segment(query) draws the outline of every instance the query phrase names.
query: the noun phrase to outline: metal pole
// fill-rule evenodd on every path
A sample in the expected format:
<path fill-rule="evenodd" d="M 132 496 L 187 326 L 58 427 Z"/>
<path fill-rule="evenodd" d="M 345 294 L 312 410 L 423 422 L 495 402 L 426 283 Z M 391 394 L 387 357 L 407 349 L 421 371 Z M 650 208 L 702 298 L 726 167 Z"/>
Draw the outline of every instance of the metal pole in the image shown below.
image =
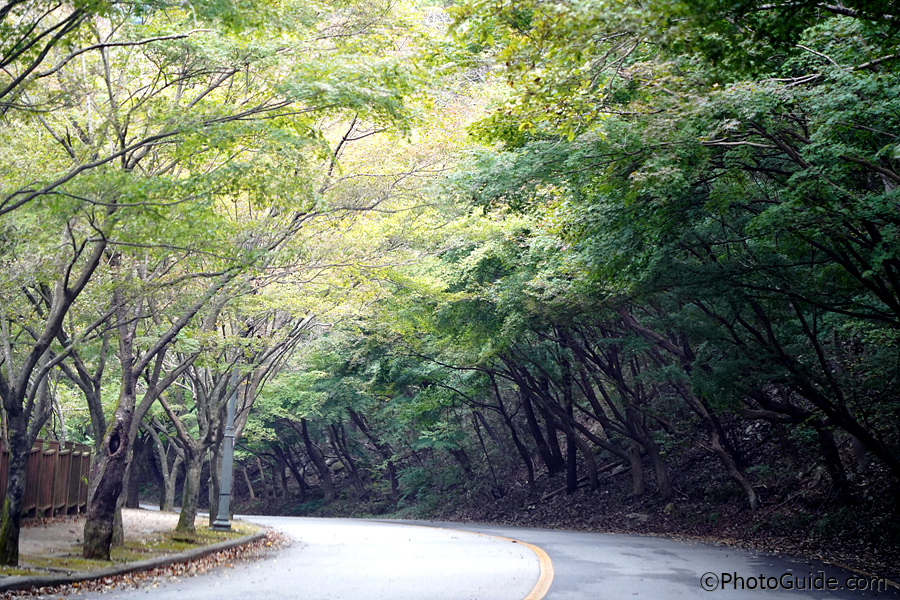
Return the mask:
<path fill-rule="evenodd" d="M 230 516 L 229 514 L 232 489 L 233 469 L 233 458 L 235 430 L 234 422 L 239 376 L 236 369 L 232 375 L 232 392 L 228 400 L 226 426 L 224 431 L 223 444 L 222 467 L 220 481 L 220 489 L 218 507 L 218 514 L 212 526 L 213 530 L 226 531 L 231 530 Z"/>

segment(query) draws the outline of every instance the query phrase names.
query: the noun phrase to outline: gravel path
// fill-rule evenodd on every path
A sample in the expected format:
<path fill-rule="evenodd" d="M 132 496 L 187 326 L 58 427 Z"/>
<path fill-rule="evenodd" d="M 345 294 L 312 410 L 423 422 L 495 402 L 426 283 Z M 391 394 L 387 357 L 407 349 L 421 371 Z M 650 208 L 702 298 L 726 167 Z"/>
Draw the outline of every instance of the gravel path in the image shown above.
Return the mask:
<path fill-rule="evenodd" d="M 22 528 L 20 536 L 20 553 L 24 555 L 51 555 L 71 552 L 73 546 L 80 546 L 83 540 L 84 515 L 60 521 L 27 525 Z M 139 509 L 123 509 L 123 523 L 127 541 L 136 541 L 152 537 L 157 533 L 174 530 L 179 517 L 178 513 L 173 513 Z M 197 524 L 205 521 L 205 517 L 198 517 Z"/>

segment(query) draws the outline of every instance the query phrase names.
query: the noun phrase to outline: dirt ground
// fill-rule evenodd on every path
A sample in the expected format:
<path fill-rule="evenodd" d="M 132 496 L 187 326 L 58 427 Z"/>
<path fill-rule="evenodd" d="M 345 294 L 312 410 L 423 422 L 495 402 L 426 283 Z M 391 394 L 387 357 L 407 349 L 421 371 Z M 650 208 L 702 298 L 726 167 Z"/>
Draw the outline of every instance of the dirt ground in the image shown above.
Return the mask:
<path fill-rule="evenodd" d="M 85 518 L 81 516 L 30 522 L 25 524 L 20 533 L 20 553 L 24 555 L 35 555 L 46 556 L 70 552 L 73 546 L 82 544 Z M 141 509 L 123 509 L 123 519 L 126 541 L 138 541 L 152 537 L 157 533 L 175 530 L 179 514 Z M 198 517 L 197 524 L 201 525 L 207 517 Z"/>

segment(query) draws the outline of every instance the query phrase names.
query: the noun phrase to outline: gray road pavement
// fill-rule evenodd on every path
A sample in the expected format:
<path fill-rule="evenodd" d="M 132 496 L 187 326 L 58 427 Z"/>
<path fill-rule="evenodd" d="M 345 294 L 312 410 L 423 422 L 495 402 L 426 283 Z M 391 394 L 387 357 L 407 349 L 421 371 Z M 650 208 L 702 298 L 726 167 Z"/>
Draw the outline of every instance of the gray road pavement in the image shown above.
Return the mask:
<path fill-rule="evenodd" d="M 78 598 L 103 600 L 148 598 L 163 600 L 383 600 L 524 600 L 539 582 L 539 556 L 526 545 L 490 536 L 502 536 L 539 546 L 552 561 L 553 579 L 545 600 L 603 600 L 703 598 L 827 599 L 900 598 L 900 592 L 875 581 L 880 590 L 859 592 L 848 587 L 872 587 L 872 579 L 832 567 L 718 546 L 648 537 L 444 523 L 252 517 L 252 521 L 279 529 L 294 539 L 293 545 L 265 559 L 161 585 L 157 588 L 82 595 Z"/>
<path fill-rule="evenodd" d="M 832 566 L 709 544 L 679 541 L 653 537 L 444 523 L 438 525 L 510 537 L 534 544 L 544 549 L 552 560 L 555 576 L 545 600 L 627 600 L 631 598 L 647 598 L 664 600 L 686 598 L 714 600 L 738 598 L 776 600 L 900 598 L 900 591 L 881 582 L 874 582 L 882 591 L 861 591 L 847 588 L 872 588 L 873 579 Z"/>

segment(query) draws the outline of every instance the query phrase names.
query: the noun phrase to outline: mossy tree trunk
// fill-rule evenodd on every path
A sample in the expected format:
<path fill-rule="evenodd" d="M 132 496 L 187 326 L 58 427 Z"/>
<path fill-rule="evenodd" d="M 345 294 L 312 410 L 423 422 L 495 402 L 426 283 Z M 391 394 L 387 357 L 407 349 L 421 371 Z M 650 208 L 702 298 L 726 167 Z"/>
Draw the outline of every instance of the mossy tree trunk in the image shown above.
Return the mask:
<path fill-rule="evenodd" d="M 105 436 L 101 450 L 91 475 L 91 487 L 89 495 L 87 517 L 84 530 L 83 557 L 90 559 L 109 560 L 113 541 L 115 516 L 119 497 L 123 489 L 126 472 L 128 449 L 128 429 L 133 416 L 134 394 L 133 383 L 129 385 L 123 381 L 123 389 L 118 406 Z"/>
<path fill-rule="evenodd" d="M 8 410 L 6 416 L 9 433 L 9 447 L 8 478 L 0 525 L 0 564 L 17 567 L 19 558 L 19 539 L 25 492 L 25 477 L 27 460 L 32 443 L 28 438 L 26 423 L 23 411 L 13 412 Z"/>
<path fill-rule="evenodd" d="M 185 471 L 181 511 L 175 531 L 192 533 L 196 531 L 195 522 L 197 514 L 203 461 L 203 453 L 192 449 L 186 450 Z"/>

